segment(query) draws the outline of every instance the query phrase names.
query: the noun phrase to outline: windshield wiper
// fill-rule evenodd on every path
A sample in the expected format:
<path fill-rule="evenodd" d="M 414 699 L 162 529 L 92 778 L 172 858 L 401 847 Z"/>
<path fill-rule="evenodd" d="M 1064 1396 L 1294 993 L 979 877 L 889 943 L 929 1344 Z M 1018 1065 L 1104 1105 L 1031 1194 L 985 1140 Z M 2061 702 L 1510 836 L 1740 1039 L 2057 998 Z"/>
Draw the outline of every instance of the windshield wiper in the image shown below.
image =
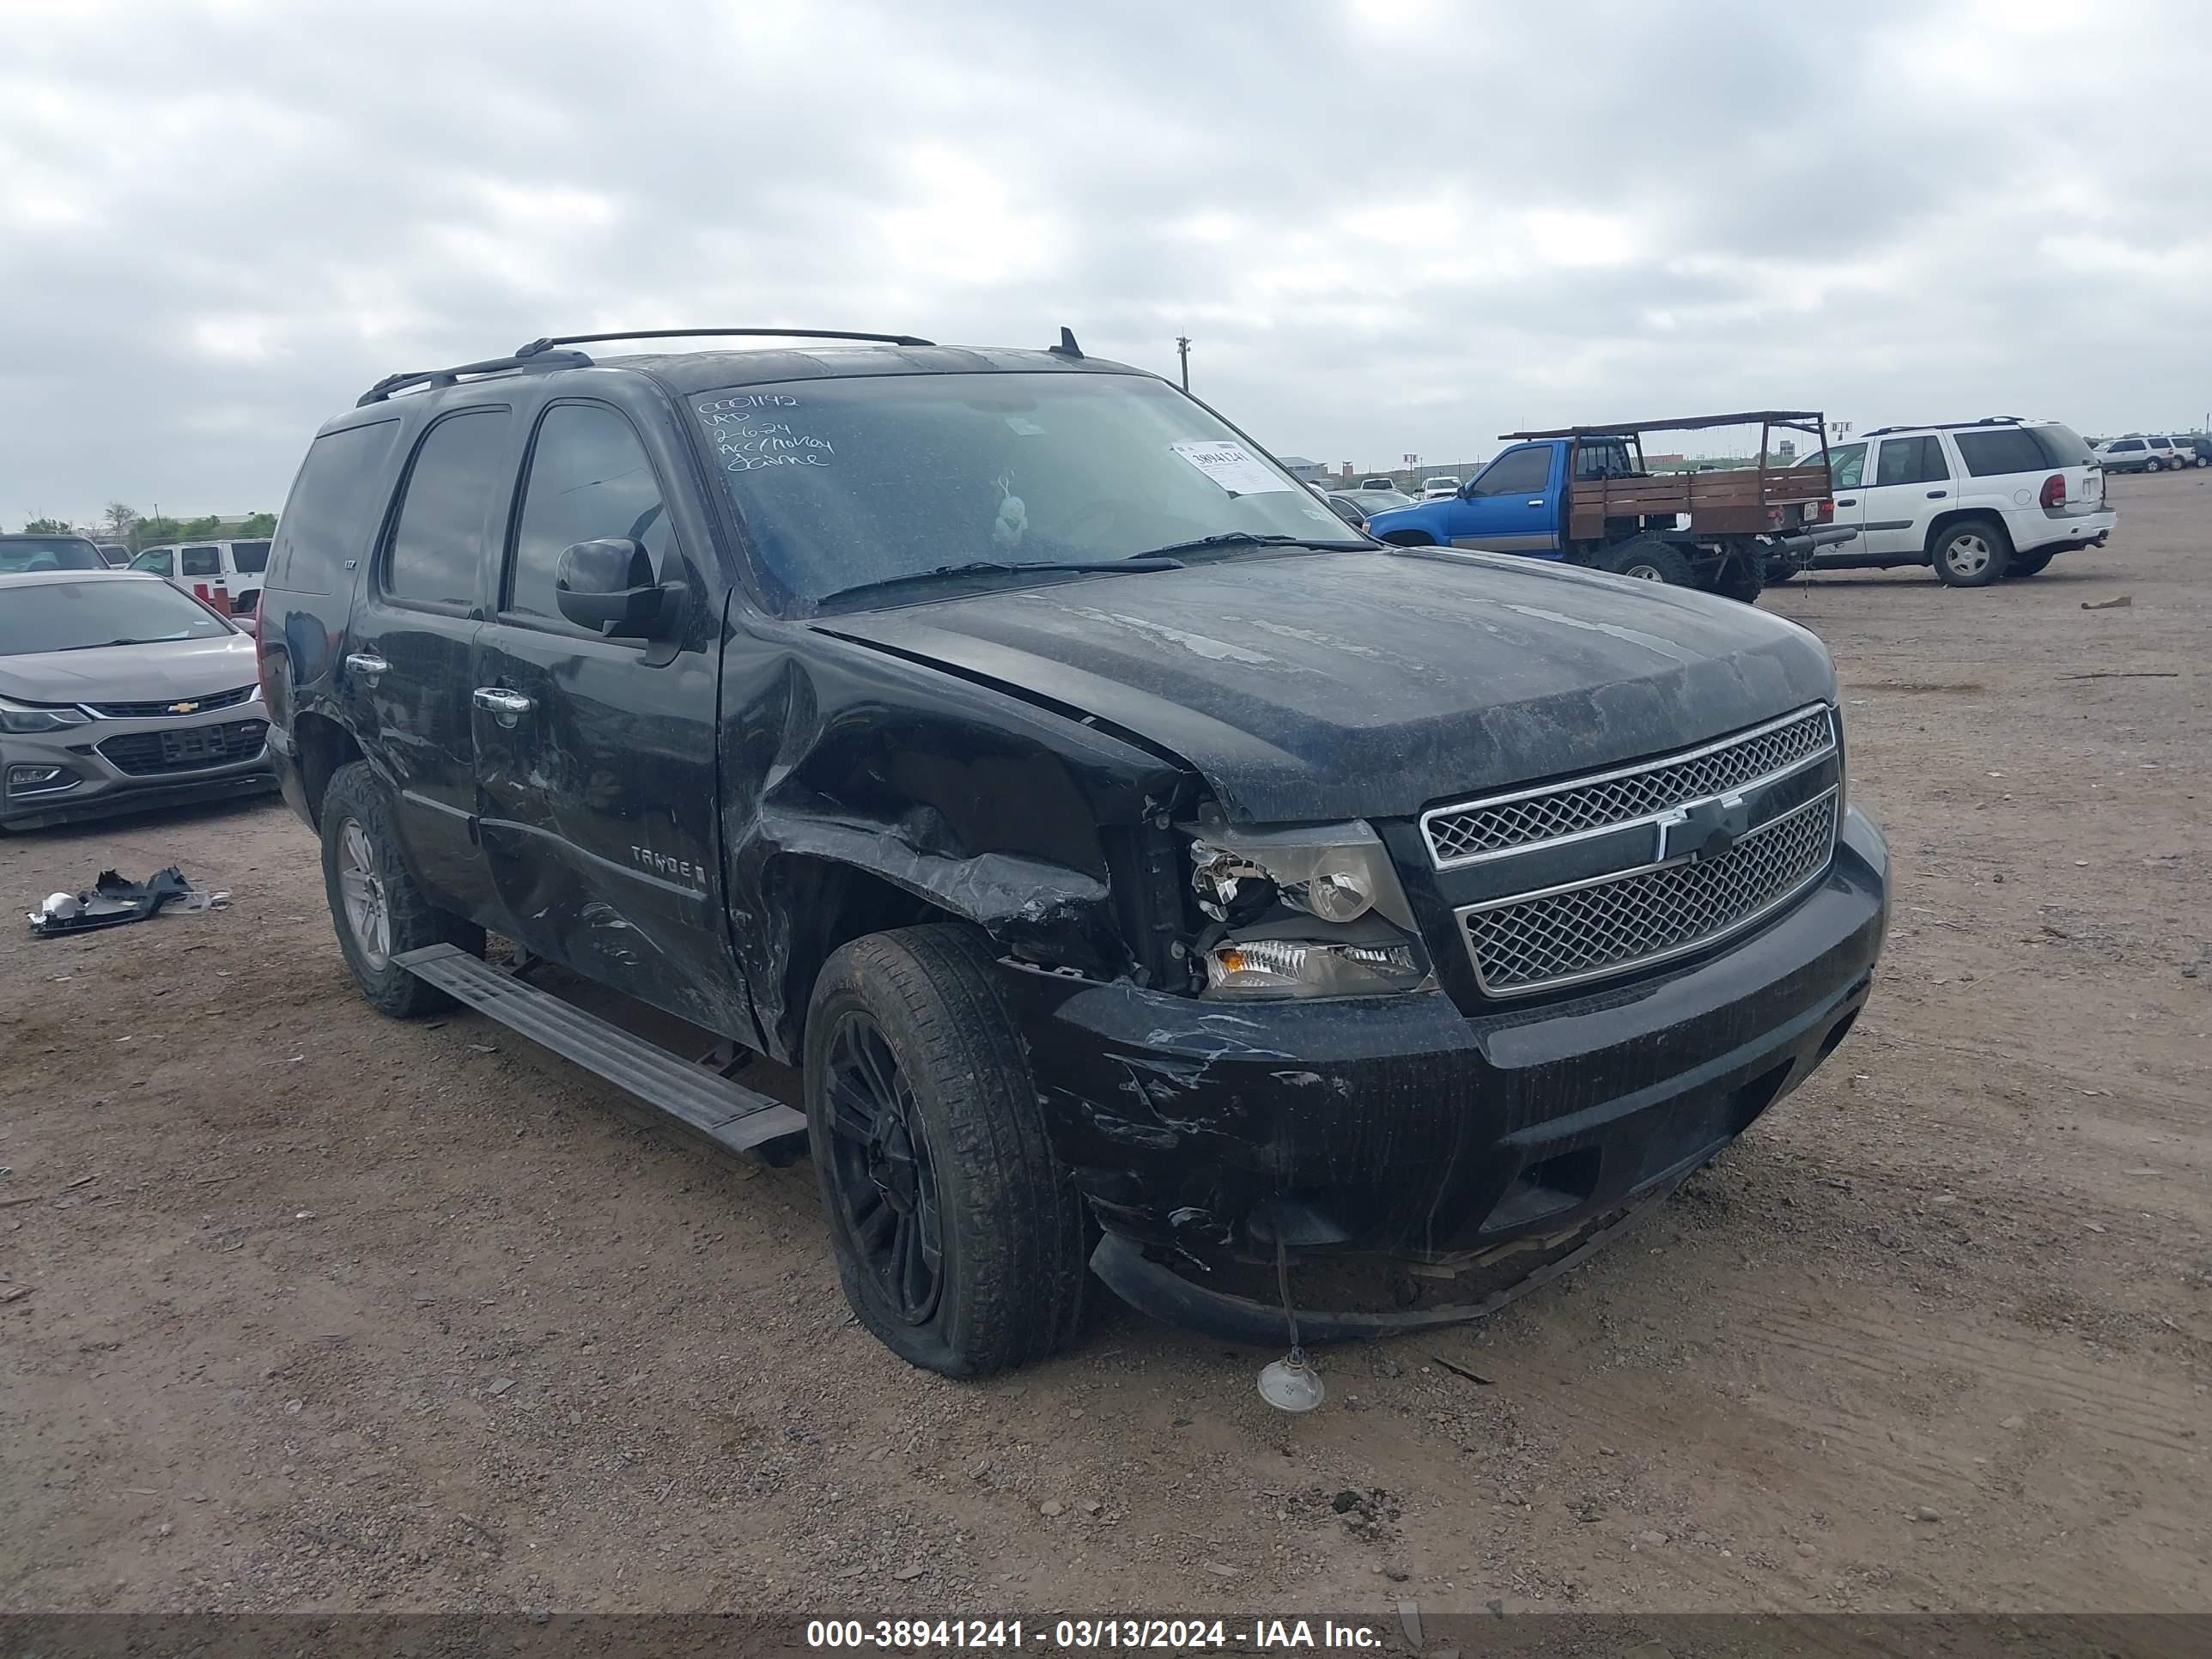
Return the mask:
<path fill-rule="evenodd" d="M 1183 568 L 1181 561 L 1165 556 L 1164 551 L 1113 560 L 1019 562 L 996 561 L 974 561 L 875 580 L 836 590 L 823 596 L 817 603 L 942 580 L 982 574 L 1073 573 L 1115 573 L 1168 570 Z"/>
<path fill-rule="evenodd" d="M 1133 556 L 1139 559 L 1158 557 L 1215 548 L 1240 547 L 1291 547 L 1317 550 L 1362 550 L 1370 544 L 1365 542 L 1322 541 L 1287 534 L 1265 534 L 1246 532 L 1228 532 L 1172 544 Z"/>
<path fill-rule="evenodd" d="M 144 645 L 160 642 L 169 642 L 182 639 L 184 635 L 165 636 L 158 640 L 149 640 L 128 637 L 58 647 L 57 649 L 64 651 Z"/>

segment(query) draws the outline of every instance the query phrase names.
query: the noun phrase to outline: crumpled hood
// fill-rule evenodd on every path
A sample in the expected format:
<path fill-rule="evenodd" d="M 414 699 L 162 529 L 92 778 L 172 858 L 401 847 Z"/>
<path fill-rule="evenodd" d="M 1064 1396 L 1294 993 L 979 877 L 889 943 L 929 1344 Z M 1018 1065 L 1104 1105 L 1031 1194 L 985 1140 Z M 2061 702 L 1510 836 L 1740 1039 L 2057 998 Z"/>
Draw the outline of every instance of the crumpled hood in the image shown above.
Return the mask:
<path fill-rule="evenodd" d="M 256 647 L 250 636 L 234 633 L 210 638 L 0 657 L 0 696 L 42 703 L 149 702 L 202 696 L 254 684 L 257 678 Z"/>
<path fill-rule="evenodd" d="M 1833 668 L 1819 639 L 1795 624 L 1715 596 L 1505 556 L 1419 549 L 1238 560 L 817 619 L 821 630 L 936 663 L 1025 696 L 1079 709 L 1183 758 L 1206 778 L 1232 818 L 1259 823 L 1408 815 L 1443 799 L 1614 763 L 1692 744 L 1834 696 Z"/>

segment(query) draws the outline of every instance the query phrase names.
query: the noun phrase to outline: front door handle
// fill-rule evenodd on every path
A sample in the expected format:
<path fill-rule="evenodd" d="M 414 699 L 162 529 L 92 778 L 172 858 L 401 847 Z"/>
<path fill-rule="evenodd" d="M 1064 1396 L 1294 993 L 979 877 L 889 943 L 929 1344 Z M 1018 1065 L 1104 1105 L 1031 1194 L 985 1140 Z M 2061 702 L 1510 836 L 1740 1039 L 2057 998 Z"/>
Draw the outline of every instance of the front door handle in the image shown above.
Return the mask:
<path fill-rule="evenodd" d="M 492 714 L 501 727 L 513 728 L 522 716 L 534 708 L 534 700 L 526 695 L 501 687 L 477 687 L 471 695 L 475 705 Z"/>
<path fill-rule="evenodd" d="M 368 653 L 357 653 L 348 655 L 344 661 L 348 669 L 369 682 L 373 686 L 378 678 L 390 671 L 390 664 L 380 656 Z"/>
<path fill-rule="evenodd" d="M 1856 507 L 1858 503 L 1856 498 L 1838 498 L 1833 504 L 1838 507 Z"/>
<path fill-rule="evenodd" d="M 1940 499 L 1948 495 L 1948 490 L 1942 489 L 1927 491 L 1927 498 L 1931 499 Z"/>
<path fill-rule="evenodd" d="M 1545 501 L 1541 498 L 1537 498 L 1530 501 L 1526 504 L 1532 509 L 1542 508 L 1546 504 Z"/>

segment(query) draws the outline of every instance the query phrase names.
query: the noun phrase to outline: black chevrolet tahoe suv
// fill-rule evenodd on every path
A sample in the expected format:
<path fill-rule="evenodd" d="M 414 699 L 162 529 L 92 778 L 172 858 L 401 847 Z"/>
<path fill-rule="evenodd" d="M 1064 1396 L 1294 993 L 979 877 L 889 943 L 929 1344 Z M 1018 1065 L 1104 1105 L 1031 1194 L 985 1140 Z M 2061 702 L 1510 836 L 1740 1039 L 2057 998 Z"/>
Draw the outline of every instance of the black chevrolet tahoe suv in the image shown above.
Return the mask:
<path fill-rule="evenodd" d="M 283 791 L 319 837 L 338 943 L 364 995 L 393 1017 L 465 1002 L 531 1034 L 723 1146 L 812 1158 L 846 1293 L 867 1328 L 913 1364 L 960 1376 L 1022 1364 L 1072 1340 L 1091 1272 L 1140 1309 L 1218 1335 L 1270 1340 L 1293 1293 L 1308 1339 L 1406 1328 L 1495 1304 L 1448 1299 L 1455 1277 L 1507 1256 L 1559 1267 L 1717 1152 L 1833 1050 L 1867 998 L 1887 915 L 1884 842 L 1848 799 L 1835 678 L 1820 641 L 1789 622 L 1693 592 L 1474 552 L 1381 546 L 1347 527 L 1249 438 L 1158 376 L 1087 356 L 1066 332 L 1048 351 L 947 349 L 905 337 L 806 336 L 594 361 L 582 336 L 380 384 L 315 437 L 282 515 L 257 628 Z M 679 1055 L 529 981 L 565 969 L 705 1030 L 713 1050 Z M 802 1069 L 804 1115 L 738 1080 L 759 1054 Z M 1382 1263 L 1373 1303 L 1332 1289 Z M 518 947 L 511 966 L 483 960 L 488 930 Z"/>

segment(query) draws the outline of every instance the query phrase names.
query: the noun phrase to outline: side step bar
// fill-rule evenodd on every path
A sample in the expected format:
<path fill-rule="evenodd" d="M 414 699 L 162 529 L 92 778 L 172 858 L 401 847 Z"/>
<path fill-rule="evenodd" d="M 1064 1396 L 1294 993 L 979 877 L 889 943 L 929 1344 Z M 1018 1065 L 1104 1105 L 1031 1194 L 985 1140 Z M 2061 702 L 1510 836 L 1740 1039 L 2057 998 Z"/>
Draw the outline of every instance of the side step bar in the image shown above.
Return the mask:
<path fill-rule="evenodd" d="M 805 1116 L 789 1107 L 687 1060 L 498 969 L 448 943 L 394 955 L 393 963 L 465 1005 L 607 1080 L 726 1150 L 744 1153 L 781 1137 L 807 1133 Z"/>

